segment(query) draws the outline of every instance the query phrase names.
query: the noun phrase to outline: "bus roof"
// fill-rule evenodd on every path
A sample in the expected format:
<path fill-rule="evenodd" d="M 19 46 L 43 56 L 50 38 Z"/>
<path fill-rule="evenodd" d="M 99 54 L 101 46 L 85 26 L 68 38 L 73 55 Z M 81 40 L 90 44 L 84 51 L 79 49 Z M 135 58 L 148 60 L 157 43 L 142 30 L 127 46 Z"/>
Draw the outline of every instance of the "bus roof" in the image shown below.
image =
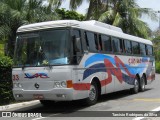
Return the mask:
<path fill-rule="evenodd" d="M 23 32 L 39 30 L 52 28 L 69 27 L 78 28 L 83 29 L 88 31 L 92 31 L 97 33 L 106 34 L 111 36 L 120 38 L 134 41 L 148 44 L 152 45 L 152 42 L 149 40 L 148 40 L 138 37 L 123 33 L 123 32 L 120 28 L 110 25 L 100 22 L 93 20 L 87 21 L 83 21 L 79 22 L 81 21 L 71 20 L 59 20 L 55 21 L 52 21 L 36 23 L 22 26 L 18 28 L 17 32 Z"/>

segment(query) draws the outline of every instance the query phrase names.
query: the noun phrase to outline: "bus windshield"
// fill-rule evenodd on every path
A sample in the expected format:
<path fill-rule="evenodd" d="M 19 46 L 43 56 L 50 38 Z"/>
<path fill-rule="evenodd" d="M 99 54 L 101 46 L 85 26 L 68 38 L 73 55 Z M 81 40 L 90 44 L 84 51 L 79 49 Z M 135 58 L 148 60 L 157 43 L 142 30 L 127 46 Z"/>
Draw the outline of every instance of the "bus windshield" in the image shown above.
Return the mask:
<path fill-rule="evenodd" d="M 14 67 L 31 66 L 40 66 L 51 65 L 70 64 L 68 63 L 69 53 L 68 44 L 69 34 L 69 30 L 48 30 L 44 31 L 40 31 L 36 32 L 24 33 L 18 35 L 16 41 L 16 46 L 14 58 Z"/>

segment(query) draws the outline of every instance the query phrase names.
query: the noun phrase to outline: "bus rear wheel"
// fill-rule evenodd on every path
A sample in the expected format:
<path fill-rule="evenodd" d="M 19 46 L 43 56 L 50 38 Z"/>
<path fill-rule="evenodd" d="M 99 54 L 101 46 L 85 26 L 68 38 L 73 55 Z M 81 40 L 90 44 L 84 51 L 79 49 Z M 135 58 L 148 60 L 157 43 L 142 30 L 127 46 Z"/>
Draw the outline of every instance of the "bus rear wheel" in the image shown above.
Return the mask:
<path fill-rule="evenodd" d="M 55 104 L 55 101 L 47 100 L 40 100 L 40 103 L 44 106 L 48 106 L 46 107 L 51 106 Z"/>
<path fill-rule="evenodd" d="M 144 75 L 143 75 L 140 80 L 140 84 L 139 89 L 141 92 L 145 91 L 145 79 Z"/>
<path fill-rule="evenodd" d="M 139 92 L 140 83 L 139 82 L 138 78 L 136 77 L 134 81 L 134 86 L 131 90 L 133 94 L 135 94 Z"/>
<path fill-rule="evenodd" d="M 89 96 L 86 100 L 85 98 L 85 103 L 88 105 L 92 105 L 96 104 L 96 103 L 98 99 L 98 87 L 95 81 L 92 81 L 89 92 Z"/>

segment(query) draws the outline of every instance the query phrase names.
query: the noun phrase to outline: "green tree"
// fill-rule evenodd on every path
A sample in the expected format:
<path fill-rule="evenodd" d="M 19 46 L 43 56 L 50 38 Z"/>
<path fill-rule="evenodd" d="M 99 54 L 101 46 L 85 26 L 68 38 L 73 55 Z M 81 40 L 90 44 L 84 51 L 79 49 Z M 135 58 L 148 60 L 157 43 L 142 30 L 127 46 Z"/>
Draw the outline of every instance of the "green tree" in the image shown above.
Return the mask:
<path fill-rule="evenodd" d="M 77 20 L 81 21 L 84 20 L 84 16 L 83 15 L 78 13 L 74 11 L 65 10 L 64 8 L 60 9 L 56 9 L 57 14 L 58 14 L 61 19 L 70 19 Z"/>
<path fill-rule="evenodd" d="M 86 1 L 90 4 L 89 5 L 86 15 L 85 20 L 94 19 L 94 20 L 98 20 L 98 19 L 102 13 L 106 11 L 108 7 L 108 4 L 106 4 L 110 2 L 110 0 L 105 1 L 107 0 L 88 0 Z M 82 6 L 83 0 L 70 0 L 70 9 L 74 10 L 77 9 L 81 4 Z"/>
<path fill-rule="evenodd" d="M 153 41 L 154 49 L 155 57 L 156 61 L 160 62 L 160 30 L 159 29 L 155 31 L 154 30 L 153 34 L 155 38 L 153 38 L 152 43 Z M 160 69 L 160 68 L 159 67 L 159 69 Z"/>
<path fill-rule="evenodd" d="M 160 34 L 158 29 L 155 33 L 156 37 L 152 40 L 154 49 L 154 53 L 156 61 L 156 72 L 159 73 L 160 73 Z"/>
<path fill-rule="evenodd" d="M 13 0 L 1 0 L 0 5 L 1 6 L 0 9 L 0 38 L 2 40 L 7 41 L 8 45 L 8 51 L 9 51 L 8 55 L 12 56 L 14 47 L 13 44 L 14 46 L 14 41 L 16 37 L 16 31 L 18 27 L 26 22 L 23 15 L 24 14 L 22 9 L 24 6 L 25 0 L 14 0 L 14 3 Z"/>
<path fill-rule="evenodd" d="M 145 8 L 140 8 L 135 1 L 136 0 L 120 0 L 122 1 L 117 0 L 113 0 L 111 7 L 109 7 L 107 11 L 102 14 L 99 19 L 99 20 L 113 25 L 122 28 L 122 30 L 126 33 L 145 38 L 148 38 L 151 33 L 151 31 L 146 23 L 139 19 L 143 13 L 149 16 L 152 20 L 156 20 L 156 16 L 153 10 Z"/>

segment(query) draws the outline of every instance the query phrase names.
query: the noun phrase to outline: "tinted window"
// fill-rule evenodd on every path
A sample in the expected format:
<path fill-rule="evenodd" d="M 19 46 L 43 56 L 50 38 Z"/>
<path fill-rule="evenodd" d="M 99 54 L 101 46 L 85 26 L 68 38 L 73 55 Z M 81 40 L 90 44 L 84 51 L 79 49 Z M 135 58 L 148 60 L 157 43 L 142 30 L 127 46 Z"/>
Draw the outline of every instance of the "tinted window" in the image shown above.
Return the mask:
<path fill-rule="evenodd" d="M 75 39 L 76 38 L 80 38 L 80 31 L 78 30 L 73 30 L 72 36 L 73 38 L 74 41 Z M 80 40 L 75 49 L 77 49 L 75 50 L 80 52 L 82 48 L 81 45 L 81 40 Z"/>
<path fill-rule="evenodd" d="M 145 44 L 142 44 L 141 42 L 140 47 L 140 54 L 142 55 L 146 55 L 146 49 Z"/>
<path fill-rule="evenodd" d="M 91 51 L 97 51 L 98 49 L 98 45 L 97 38 L 96 34 L 95 34 L 91 32 L 85 32 L 86 41 L 88 49 Z"/>
<path fill-rule="evenodd" d="M 153 55 L 153 50 L 152 46 L 148 45 L 147 44 L 146 51 L 147 55 L 151 55 L 149 56 Z"/>
<path fill-rule="evenodd" d="M 132 52 L 131 42 L 127 40 L 124 40 L 124 42 L 125 50 L 124 48 L 125 53 L 131 54 Z"/>
<path fill-rule="evenodd" d="M 117 38 L 112 38 L 113 50 L 114 52 L 119 53 L 121 52 L 120 45 L 120 40 Z"/>
<path fill-rule="evenodd" d="M 124 52 L 124 45 L 123 41 L 125 40 L 120 39 L 120 51 L 121 53 Z"/>
<path fill-rule="evenodd" d="M 102 42 L 99 42 L 103 45 L 101 45 L 102 47 L 103 52 L 104 51 L 111 52 L 112 50 L 111 44 L 111 40 L 109 36 L 104 35 L 100 35 L 100 41 Z"/>
<path fill-rule="evenodd" d="M 133 54 L 140 54 L 140 53 L 139 50 L 140 52 L 139 48 L 139 44 L 136 42 L 132 42 L 132 46 Z"/>
<path fill-rule="evenodd" d="M 69 37 L 69 31 L 67 30 L 58 30 L 55 29 L 51 30 L 45 30 L 38 32 L 26 33 L 22 33 L 22 34 L 17 36 L 16 50 L 14 58 L 14 65 L 19 67 L 24 66 L 41 66 L 52 65 L 69 64 L 70 62 L 70 51 L 68 43 Z"/>
<path fill-rule="evenodd" d="M 73 36 L 75 36 L 76 38 L 80 38 L 80 31 L 78 30 L 73 30 L 73 34 L 72 32 Z"/>

